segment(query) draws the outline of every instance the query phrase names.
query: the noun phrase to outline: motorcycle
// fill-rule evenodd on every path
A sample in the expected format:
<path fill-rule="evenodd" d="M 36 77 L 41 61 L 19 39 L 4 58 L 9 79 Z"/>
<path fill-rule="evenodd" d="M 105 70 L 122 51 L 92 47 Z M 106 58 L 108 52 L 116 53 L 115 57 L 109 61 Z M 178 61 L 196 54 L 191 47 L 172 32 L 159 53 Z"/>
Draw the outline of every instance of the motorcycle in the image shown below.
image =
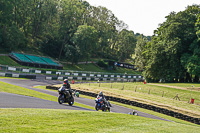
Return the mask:
<path fill-rule="evenodd" d="M 59 104 L 66 103 L 68 103 L 71 107 L 74 103 L 74 99 L 73 96 L 71 96 L 68 89 L 64 89 L 66 88 L 62 86 L 62 87 L 58 89 L 59 96 L 58 97 L 58 102 Z"/>
<path fill-rule="evenodd" d="M 106 113 L 106 111 L 110 112 L 111 105 L 109 101 L 107 101 L 107 104 L 104 104 L 102 97 L 99 97 L 95 99 L 96 105 L 95 103 L 95 108 L 97 111 L 100 110 L 105 111 Z"/>
<path fill-rule="evenodd" d="M 74 97 L 79 97 L 79 92 L 76 91 L 76 89 L 73 93 Z"/>
<path fill-rule="evenodd" d="M 134 112 L 131 113 L 130 111 L 128 114 L 138 116 L 138 114 L 135 110 Z"/>

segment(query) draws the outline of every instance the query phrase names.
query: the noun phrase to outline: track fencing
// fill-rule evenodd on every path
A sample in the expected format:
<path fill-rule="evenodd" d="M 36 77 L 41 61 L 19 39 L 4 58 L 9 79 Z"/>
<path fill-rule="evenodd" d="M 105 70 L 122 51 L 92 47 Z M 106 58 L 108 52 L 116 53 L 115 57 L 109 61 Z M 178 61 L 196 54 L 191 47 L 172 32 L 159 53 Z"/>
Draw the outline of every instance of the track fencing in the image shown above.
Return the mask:
<path fill-rule="evenodd" d="M 123 81 L 125 82 L 142 81 L 144 80 L 143 76 L 139 75 L 128 74 L 116 73 L 105 73 L 97 72 L 79 71 L 63 70 L 57 71 L 43 70 L 28 68 L 14 67 L 2 65 L 0 65 L 0 72 L 6 72 L 4 73 L 11 72 L 21 74 L 28 74 L 32 75 L 35 74 L 39 74 L 50 75 L 45 78 L 48 80 L 62 80 L 66 78 L 68 79 L 81 80 L 91 80 L 108 81 L 114 81 L 119 82 Z"/>

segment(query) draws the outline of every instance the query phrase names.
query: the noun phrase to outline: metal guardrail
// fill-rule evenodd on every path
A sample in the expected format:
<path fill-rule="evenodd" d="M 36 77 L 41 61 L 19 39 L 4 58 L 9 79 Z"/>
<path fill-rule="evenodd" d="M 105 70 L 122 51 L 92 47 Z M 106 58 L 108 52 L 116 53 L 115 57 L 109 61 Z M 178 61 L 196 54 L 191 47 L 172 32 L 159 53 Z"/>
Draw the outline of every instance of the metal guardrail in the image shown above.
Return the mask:
<path fill-rule="evenodd" d="M 126 80 L 128 81 L 132 80 L 136 80 L 137 79 L 142 80 L 144 79 L 143 76 L 139 75 L 116 73 L 107 73 L 97 72 L 79 71 L 66 70 L 52 71 L 48 71 L 36 69 L 29 68 L 25 68 L 12 66 L 0 65 L 0 71 L 5 72 L 13 72 L 17 73 L 36 74 L 54 75 L 56 75 L 58 77 L 82 77 L 83 79 L 86 78 L 93 78 L 97 79 L 97 78 L 101 80 L 108 79 Z"/>
<path fill-rule="evenodd" d="M 4 77 L 8 77 L 19 78 L 23 78 L 32 79 L 36 79 L 36 75 L 31 75 L 19 74 L 5 73 L 0 72 L 0 76 Z"/>
<path fill-rule="evenodd" d="M 60 77 L 50 77 L 46 76 L 45 79 L 48 80 L 62 80 L 66 79 L 73 80 L 79 80 L 94 81 L 103 81 L 118 82 L 143 82 L 143 79 L 130 79 L 116 78 L 104 78 L 90 77 L 74 77 L 76 76 L 72 77 L 73 76 L 69 77 L 71 76 L 67 77 L 68 76 Z"/>

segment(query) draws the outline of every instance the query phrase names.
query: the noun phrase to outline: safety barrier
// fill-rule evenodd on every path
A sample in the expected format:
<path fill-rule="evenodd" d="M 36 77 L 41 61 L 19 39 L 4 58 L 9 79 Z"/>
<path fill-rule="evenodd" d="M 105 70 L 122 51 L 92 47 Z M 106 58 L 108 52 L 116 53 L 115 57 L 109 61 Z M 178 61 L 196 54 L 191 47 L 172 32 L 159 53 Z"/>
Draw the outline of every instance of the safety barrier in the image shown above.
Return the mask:
<path fill-rule="evenodd" d="M 122 81 L 126 82 L 128 81 L 132 82 L 137 81 L 143 81 L 143 76 L 139 75 L 128 74 L 118 73 L 106 73 L 94 72 L 76 71 L 56 71 L 48 71 L 29 68 L 9 67 L 11 66 L 0 65 L 0 70 L 3 71 L 7 72 L 8 71 L 21 73 L 21 72 L 25 73 L 38 74 L 52 75 L 56 75 L 56 77 L 49 76 L 49 78 L 47 75 L 46 79 L 50 79 L 55 80 L 59 79 L 61 80 L 67 77 L 68 79 L 83 80 L 95 80 L 112 81 Z"/>
<path fill-rule="evenodd" d="M 200 125 L 200 118 L 197 118 L 193 117 L 180 113 L 170 110 L 164 108 L 158 107 L 151 105 L 146 104 L 138 102 L 125 99 L 111 96 L 106 96 L 104 97 L 108 100 L 117 102 L 129 105 L 138 107 L 150 110 L 157 112 L 173 117 L 183 120 L 193 123 Z M 93 97 L 97 97 L 98 94 L 97 94 L 93 92 L 89 92 L 78 89 L 75 90 L 77 91 L 81 94 Z M 58 87 L 52 86 L 46 86 L 46 89 L 51 89 L 58 90 Z"/>
<path fill-rule="evenodd" d="M 1 73 L 0 71 L 0 76 L 4 77 L 8 77 L 21 78 L 34 79 L 36 79 L 36 75 L 29 75 L 19 74 L 5 73 Z"/>
<path fill-rule="evenodd" d="M 94 81 L 104 81 L 119 82 L 143 82 L 143 79 L 125 79 L 111 78 L 101 78 L 87 77 L 48 77 L 48 76 L 44 78 L 47 80 L 62 80 L 66 79 L 73 80 L 79 80 Z"/>

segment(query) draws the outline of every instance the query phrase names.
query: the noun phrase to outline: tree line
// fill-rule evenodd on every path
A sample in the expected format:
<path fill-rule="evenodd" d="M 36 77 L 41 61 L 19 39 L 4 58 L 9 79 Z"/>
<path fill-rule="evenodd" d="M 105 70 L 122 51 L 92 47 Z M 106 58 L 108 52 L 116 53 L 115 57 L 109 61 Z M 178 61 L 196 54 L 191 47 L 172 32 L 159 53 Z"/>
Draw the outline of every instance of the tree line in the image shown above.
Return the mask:
<path fill-rule="evenodd" d="M 123 21 L 119 20 L 111 11 L 104 7 L 98 6 L 100 7 L 91 6 L 88 2 L 80 0 L 0 0 L 0 48 L 9 51 L 28 49 L 36 49 L 52 57 L 67 60 L 73 63 L 76 63 L 81 60 L 87 60 L 91 58 L 104 58 L 122 62 L 128 58 L 135 57 L 135 64 L 139 70 L 143 71 L 143 75 L 149 82 L 158 81 L 160 80 L 166 82 L 198 82 L 200 74 L 200 5 L 195 5 L 189 6 L 183 11 L 177 12 L 179 13 L 172 12 L 166 17 L 166 21 L 160 24 L 158 28 L 154 30 L 154 35 L 151 37 L 147 37 L 138 33 L 134 34 Z"/>
<path fill-rule="evenodd" d="M 131 57 L 136 46 L 136 36 L 133 31 L 127 30 L 128 26 L 124 22 L 119 20 L 111 11 L 104 7 L 97 7 L 91 6 L 88 2 L 80 0 L 0 0 L 0 7 L 1 8 L 0 15 L 1 20 L 0 23 L 1 27 L 0 34 L 0 47 L 8 51 L 13 51 L 20 48 L 20 50 L 27 49 L 31 49 L 35 48 L 52 57 L 60 59 L 66 59 L 70 62 L 75 63 L 81 60 L 86 60 L 92 57 L 95 57 L 111 59 L 123 61 L 126 59 Z"/>
<path fill-rule="evenodd" d="M 200 5 L 193 5 L 189 6 L 183 11 L 177 12 L 179 13 L 172 12 L 166 17 L 166 21 L 160 24 L 158 29 L 154 31 L 154 35 L 152 37 L 150 42 L 144 37 L 140 36 L 138 39 L 135 51 L 136 57 L 136 64 L 140 70 L 143 70 L 143 74 L 146 79 L 150 82 L 156 82 L 160 80 L 164 82 L 199 82 L 200 70 Z"/>

